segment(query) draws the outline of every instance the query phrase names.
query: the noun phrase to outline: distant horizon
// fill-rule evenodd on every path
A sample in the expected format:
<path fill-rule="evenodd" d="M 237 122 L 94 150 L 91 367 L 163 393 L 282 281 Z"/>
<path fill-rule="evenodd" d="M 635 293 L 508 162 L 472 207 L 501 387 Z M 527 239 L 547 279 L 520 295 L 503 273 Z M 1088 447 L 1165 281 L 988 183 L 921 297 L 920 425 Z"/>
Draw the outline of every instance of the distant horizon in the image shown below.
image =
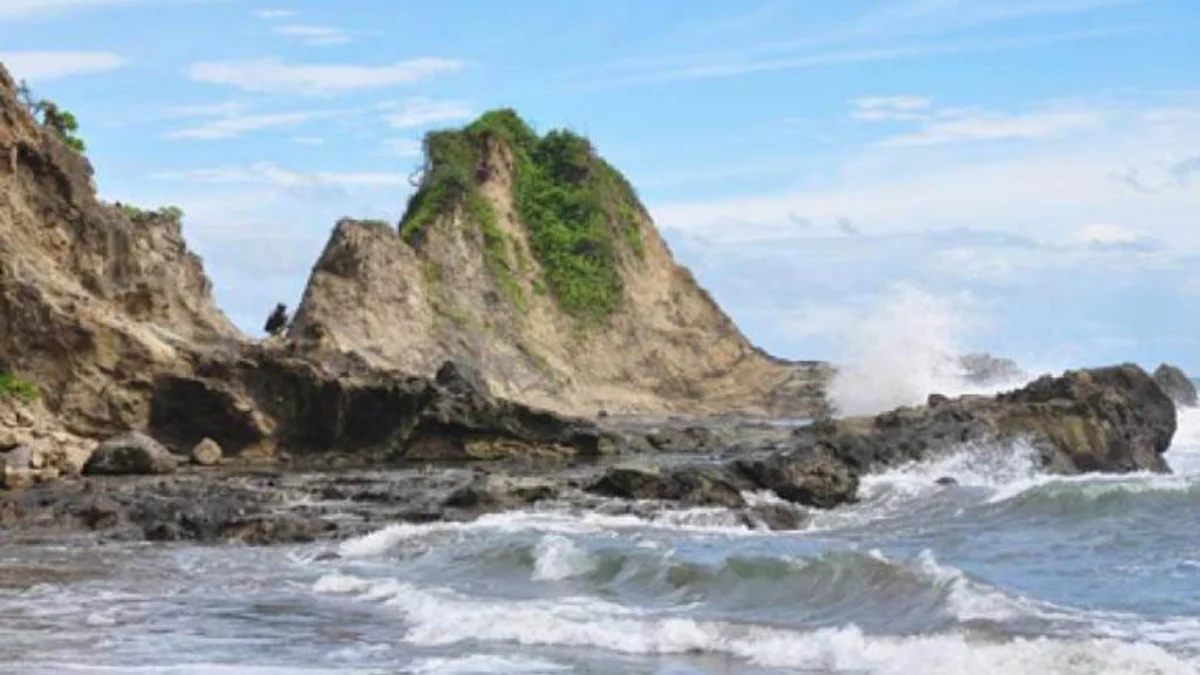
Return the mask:
<path fill-rule="evenodd" d="M 246 333 L 257 334 L 276 301 L 297 307 L 307 277 L 338 217 L 400 220 L 426 130 L 460 125 L 487 109 L 511 106 L 542 131 L 565 126 L 591 137 L 600 153 L 631 179 L 676 255 L 755 344 L 784 359 L 842 362 L 856 357 L 865 325 L 923 355 L 932 350 L 988 351 L 1034 368 L 1173 363 L 1194 374 L 1200 367 L 1200 91 L 1193 74 L 1200 71 L 1200 6 L 1180 0 L 871 0 L 860 3 L 673 1 L 565 5 L 553 2 L 396 4 L 373 0 L 252 2 L 241 0 L 21 0 L 0 6 L 1 60 L 39 92 L 77 114 L 103 197 L 144 207 L 181 206 L 188 245 L 203 257 L 220 306 Z"/>

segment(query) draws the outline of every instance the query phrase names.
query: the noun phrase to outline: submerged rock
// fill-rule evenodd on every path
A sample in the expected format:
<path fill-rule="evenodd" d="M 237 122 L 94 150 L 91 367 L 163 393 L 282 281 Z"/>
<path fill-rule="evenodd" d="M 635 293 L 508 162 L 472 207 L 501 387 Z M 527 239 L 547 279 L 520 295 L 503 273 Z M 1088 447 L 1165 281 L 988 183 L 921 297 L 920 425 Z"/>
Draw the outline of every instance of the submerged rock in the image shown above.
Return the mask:
<path fill-rule="evenodd" d="M 175 473 L 179 460 L 153 438 L 141 433 L 133 432 L 106 441 L 94 452 L 83 468 L 84 475 L 157 475 Z"/>
<path fill-rule="evenodd" d="M 1200 397 L 1194 384 L 1180 368 L 1169 364 L 1162 364 L 1155 371 L 1153 376 L 1155 381 L 1177 405 L 1193 407 L 1200 404 Z"/>

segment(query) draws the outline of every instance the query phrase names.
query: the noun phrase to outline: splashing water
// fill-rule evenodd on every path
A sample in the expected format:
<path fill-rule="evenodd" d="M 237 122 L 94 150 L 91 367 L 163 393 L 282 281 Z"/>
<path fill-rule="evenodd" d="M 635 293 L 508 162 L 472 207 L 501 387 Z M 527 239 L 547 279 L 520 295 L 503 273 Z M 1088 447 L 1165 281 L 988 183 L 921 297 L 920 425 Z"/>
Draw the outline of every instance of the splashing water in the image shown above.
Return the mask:
<path fill-rule="evenodd" d="M 876 310 L 856 323 L 853 332 L 845 337 L 846 352 L 829 390 L 830 399 L 841 415 L 866 415 L 924 402 L 930 394 L 957 395 L 979 393 L 992 393 L 1019 385 L 1020 381 L 994 383 L 987 386 L 971 385 L 960 359 L 966 352 L 960 343 L 968 320 L 960 304 L 942 299 L 911 286 L 899 285 L 892 290 Z"/>

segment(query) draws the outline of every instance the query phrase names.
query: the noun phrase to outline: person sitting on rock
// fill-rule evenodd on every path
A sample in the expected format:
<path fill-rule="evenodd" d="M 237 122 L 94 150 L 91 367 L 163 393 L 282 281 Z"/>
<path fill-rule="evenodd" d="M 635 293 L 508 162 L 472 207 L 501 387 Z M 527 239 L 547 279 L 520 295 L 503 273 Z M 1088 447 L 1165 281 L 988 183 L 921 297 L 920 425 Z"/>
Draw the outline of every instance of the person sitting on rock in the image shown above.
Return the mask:
<path fill-rule="evenodd" d="M 271 336 L 278 336 L 285 330 L 289 322 L 289 318 L 286 304 L 282 303 L 278 303 L 266 322 L 264 329 L 267 334 Z"/>

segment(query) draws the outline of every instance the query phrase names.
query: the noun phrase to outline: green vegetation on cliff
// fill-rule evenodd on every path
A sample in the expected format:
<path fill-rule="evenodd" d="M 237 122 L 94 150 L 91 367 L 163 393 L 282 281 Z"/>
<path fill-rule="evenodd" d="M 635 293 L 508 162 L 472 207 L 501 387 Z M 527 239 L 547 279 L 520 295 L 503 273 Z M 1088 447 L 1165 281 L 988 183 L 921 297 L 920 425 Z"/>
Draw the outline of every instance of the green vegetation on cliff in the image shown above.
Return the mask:
<path fill-rule="evenodd" d="M 18 95 L 30 114 L 42 125 L 53 132 L 65 145 L 80 154 L 85 153 L 87 148 L 85 141 L 78 135 L 79 125 L 77 118 L 72 112 L 60 108 L 53 102 L 46 99 L 40 99 L 34 94 L 26 82 L 22 81 L 18 88 Z"/>
<path fill-rule="evenodd" d="M 31 402 L 39 397 L 39 391 L 36 385 L 9 373 L 0 372 L 0 399 L 15 399 L 26 402 Z"/>
<path fill-rule="evenodd" d="M 513 198 L 520 219 L 528 229 L 532 251 L 543 271 L 545 285 L 562 310 L 587 323 L 603 322 L 621 303 L 622 285 L 618 264 L 621 247 L 641 258 L 644 246 L 639 204 L 633 188 L 623 176 L 600 157 L 587 139 L 567 130 L 556 130 L 539 137 L 512 109 L 490 111 L 462 130 L 430 132 L 424 141 L 426 160 L 422 185 L 410 201 L 399 232 L 412 244 L 436 219 L 461 207 L 482 227 L 486 264 L 505 296 L 512 300 L 523 296 L 512 266 L 512 255 L 518 256 L 518 268 L 525 268 L 521 247 L 507 240 L 489 203 L 477 194 L 477 185 L 487 170 L 484 160 L 489 142 L 502 141 L 513 157 Z"/>

